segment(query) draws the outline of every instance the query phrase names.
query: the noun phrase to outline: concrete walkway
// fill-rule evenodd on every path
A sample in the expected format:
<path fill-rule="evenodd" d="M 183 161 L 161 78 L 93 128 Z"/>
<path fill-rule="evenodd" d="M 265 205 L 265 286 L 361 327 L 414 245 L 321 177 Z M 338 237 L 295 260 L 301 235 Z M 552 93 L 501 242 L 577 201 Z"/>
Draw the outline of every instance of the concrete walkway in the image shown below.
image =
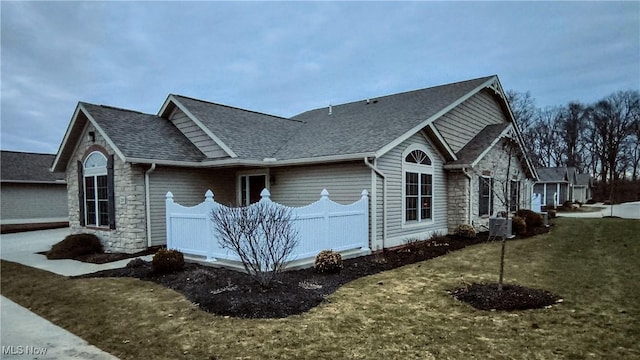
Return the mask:
<path fill-rule="evenodd" d="M 0 359 L 118 359 L 75 335 L 42 318 L 25 308 L 2 296 L 0 300 L 1 315 L 0 320 L 0 341 L 2 348 Z M 71 260 L 47 260 L 45 256 L 36 253 L 49 250 L 52 245 L 60 241 L 70 233 L 68 228 L 36 231 L 0 235 L 0 258 L 10 261 L 41 269 L 65 276 L 74 276 L 114 268 L 124 267 L 132 259 L 128 259 L 106 264 L 92 264 Z M 150 260 L 152 256 L 148 255 L 142 259 Z"/>
<path fill-rule="evenodd" d="M 603 210 L 591 212 L 578 212 L 572 213 L 562 212 L 558 212 L 556 216 L 562 217 L 585 218 L 601 218 L 605 216 L 613 216 L 628 219 L 640 219 L 640 201 L 636 202 L 631 202 L 613 205 L 603 205 L 602 203 L 598 203 L 591 205 L 583 205 L 583 207 L 592 207 L 603 208 Z"/>

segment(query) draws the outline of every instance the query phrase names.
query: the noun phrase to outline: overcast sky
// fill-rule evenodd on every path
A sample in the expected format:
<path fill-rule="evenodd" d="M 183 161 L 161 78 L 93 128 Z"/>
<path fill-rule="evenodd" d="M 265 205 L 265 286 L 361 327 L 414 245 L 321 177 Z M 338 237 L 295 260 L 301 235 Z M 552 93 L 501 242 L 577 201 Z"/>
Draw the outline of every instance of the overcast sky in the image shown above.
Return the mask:
<path fill-rule="evenodd" d="M 530 91 L 540 107 L 565 104 L 569 101 L 593 102 L 618 90 L 640 90 L 640 2 L 295 2 L 191 2 L 1 2 L 1 148 L 5 150 L 56 153 L 78 101 L 109 105 L 156 114 L 169 93 L 173 93 L 286 117 L 315 108 L 496 74 L 506 90 Z"/>

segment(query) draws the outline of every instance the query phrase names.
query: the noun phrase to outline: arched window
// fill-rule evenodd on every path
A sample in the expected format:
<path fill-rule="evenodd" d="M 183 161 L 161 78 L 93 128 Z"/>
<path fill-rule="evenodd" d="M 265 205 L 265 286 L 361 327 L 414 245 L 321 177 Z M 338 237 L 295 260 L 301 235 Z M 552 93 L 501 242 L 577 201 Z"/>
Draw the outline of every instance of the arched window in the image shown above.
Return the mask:
<path fill-rule="evenodd" d="M 424 151 L 418 150 L 412 150 L 405 158 L 405 162 L 410 163 L 412 163 L 424 165 L 432 165 L 431 159 L 428 156 Z"/>
<path fill-rule="evenodd" d="M 413 145 L 408 148 L 403 155 L 403 178 L 404 186 L 403 190 L 404 223 L 429 221 L 433 219 L 433 164 L 431 159 L 425 150 L 422 150 L 420 145 Z"/>
<path fill-rule="evenodd" d="M 110 225 L 109 220 L 109 208 L 107 158 L 101 152 L 95 151 L 90 154 L 85 160 L 83 166 L 84 184 L 85 224 L 101 227 L 106 227 Z"/>

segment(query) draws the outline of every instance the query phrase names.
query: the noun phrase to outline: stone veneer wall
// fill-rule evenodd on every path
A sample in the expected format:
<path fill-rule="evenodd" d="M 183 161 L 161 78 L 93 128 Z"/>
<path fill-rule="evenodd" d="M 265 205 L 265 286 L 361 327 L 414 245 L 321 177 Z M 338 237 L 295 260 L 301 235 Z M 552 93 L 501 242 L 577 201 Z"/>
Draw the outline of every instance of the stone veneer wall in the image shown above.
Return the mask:
<path fill-rule="evenodd" d="M 462 171 L 452 171 L 448 173 L 447 184 L 447 225 L 449 233 L 453 233 L 456 227 L 461 224 L 469 223 L 468 217 L 469 195 L 468 186 L 470 181 Z"/>
<path fill-rule="evenodd" d="M 90 123 L 85 130 L 71 159 L 66 172 L 68 195 L 70 230 L 72 234 L 81 233 L 92 233 L 99 237 L 104 247 L 106 252 L 117 252 L 132 253 L 145 249 L 147 244 L 146 235 L 144 176 L 144 169 L 122 162 L 113 150 L 99 134 Z M 80 226 L 79 215 L 78 184 L 77 161 L 82 161 L 86 150 L 92 145 L 98 145 L 106 149 L 109 154 L 114 154 L 114 167 L 116 230 Z M 95 142 L 91 142 L 86 134 L 90 131 L 94 131 L 96 137 Z"/>
<path fill-rule="evenodd" d="M 501 144 L 497 144 L 481 159 L 474 169 L 474 175 L 472 179 L 472 217 L 474 225 L 482 224 L 488 227 L 488 218 L 478 216 L 479 206 L 479 202 L 478 189 L 480 178 L 484 171 L 491 171 L 490 177 L 494 178 L 493 197 L 493 208 L 494 214 L 505 209 L 506 205 L 503 203 L 504 199 L 504 194 L 502 194 L 502 189 L 503 183 L 506 178 L 508 159 L 508 154 L 506 150 L 503 150 Z M 525 180 L 525 175 L 522 166 L 514 155 L 511 160 L 511 169 L 509 174 L 512 179 L 515 174 L 518 180 Z M 521 181 L 521 188 L 520 199 L 524 199 L 523 194 L 526 190 L 526 181 Z"/>

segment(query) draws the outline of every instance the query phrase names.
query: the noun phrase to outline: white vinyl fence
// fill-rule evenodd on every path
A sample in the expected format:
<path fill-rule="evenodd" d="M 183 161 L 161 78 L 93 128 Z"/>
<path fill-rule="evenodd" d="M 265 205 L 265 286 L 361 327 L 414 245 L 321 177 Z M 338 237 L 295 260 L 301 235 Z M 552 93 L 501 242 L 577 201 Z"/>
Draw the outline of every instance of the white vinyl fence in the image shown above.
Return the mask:
<path fill-rule="evenodd" d="M 334 251 L 343 251 L 357 249 L 369 252 L 368 227 L 368 192 L 364 189 L 361 194 L 361 199 L 349 205 L 343 205 L 330 200 L 328 191 L 324 189 L 319 200 L 309 205 L 302 207 L 288 207 L 292 212 L 294 225 L 298 231 L 298 244 L 288 261 L 292 261 L 315 257 L 321 250 L 330 249 Z M 218 207 L 225 206 L 214 201 L 214 195 L 209 189 L 205 194 L 205 201 L 193 207 L 186 207 L 175 203 L 171 192 L 166 193 L 166 214 L 167 248 L 176 249 L 186 254 L 206 257 L 207 261 L 228 260 L 237 261 L 241 260 L 228 249 L 224 249 L 220 246 L 211 216 L 212 211 Z M 275 206 L 285 206 L 271 201 L 269 191 L 265 189 L 261 193 L 261 202 L 269 202 Z"/>

